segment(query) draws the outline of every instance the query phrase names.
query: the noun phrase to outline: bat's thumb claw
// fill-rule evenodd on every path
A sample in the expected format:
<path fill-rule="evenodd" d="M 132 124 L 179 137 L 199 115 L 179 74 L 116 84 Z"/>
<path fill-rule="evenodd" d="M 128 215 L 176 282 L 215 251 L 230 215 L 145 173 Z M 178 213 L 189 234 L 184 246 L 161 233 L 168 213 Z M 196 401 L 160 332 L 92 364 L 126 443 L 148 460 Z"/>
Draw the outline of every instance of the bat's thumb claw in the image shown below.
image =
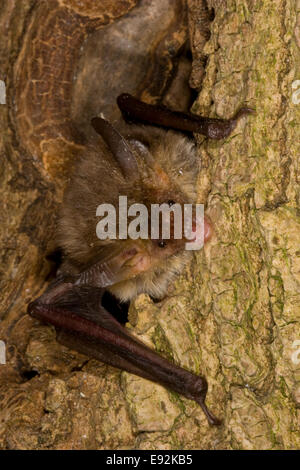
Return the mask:
<path fill-rule="evenodd" d="M 250 114 L 255 115 L 256 113 L 257 112 L 253 109 L 248 107 L 243 107 L 237 112 L 233 119 L 233 121 L 237 121 L 236 122 L 241 118 Z"/>
<path fill-rule="evenodd" d="M 197 400 L 197 401 L 201 407 L 210 425 L 219 426 L 222 424 L 222 420 L 218 419 L 208 408 L 204 401 L 205 400 L 199 399 L 201 400 Z"/>

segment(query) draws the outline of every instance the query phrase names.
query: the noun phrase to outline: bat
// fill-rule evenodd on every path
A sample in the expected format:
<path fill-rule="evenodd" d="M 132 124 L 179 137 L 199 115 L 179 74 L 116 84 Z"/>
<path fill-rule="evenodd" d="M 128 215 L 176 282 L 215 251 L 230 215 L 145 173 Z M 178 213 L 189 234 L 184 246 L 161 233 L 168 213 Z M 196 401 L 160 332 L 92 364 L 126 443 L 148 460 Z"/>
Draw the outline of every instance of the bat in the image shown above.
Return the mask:
<path fill-rule="evenodd" d="M 119 124 L 118 129 L 102 117 L 94 117 L 91 123 L 99 138 L 97 143 L 88 147 L 77 163 L 69 185 L 64 196 L 58 228 L 58 242 L 64 255 L 62 264 L 55 280 L 39 298 L 29 304 L 28 311 L 32 316 L 55 326 L 58 341 L 71 348 L 108 364 L 158 383 L 198 403 L 212 426 L 222 423 L 207 407 L 205 401 L 208 385 L 206 379 L 178 366 L 161 356 L 138 340 L 102 306 L 103 293 L 107 290 L 123 302 L 132 299 L 143 291 L 154 298 L 163 298 L 169 284 L 190 260 L 191 252 L 184 249 L 186 241 L 185 237 L 165 239 L 98 239 L 95 228 L 95 214 L 99 204 L 108 203 L 116 207 L 120 195 L 127 195 L 128 204 L 143 203 L 147 208 L 152 204 L 177 204 L 194 203 L 196 199 L 197 156 L 195 146 L 191 139 L 179 132 L 197 132 L 214 139 L 222 139 L 230 134 L 240 118 L 252 112 L 250 108 L 242 108 L 232 119 L 226 120 L 206 118 L 172 111 L 164 107 L 149 105 L 127 94 L 121 94 L 116 101 L 125 119 Z M 212 230 L 210 220 L 204 218 L 204 242 L 209 240 Z"/>

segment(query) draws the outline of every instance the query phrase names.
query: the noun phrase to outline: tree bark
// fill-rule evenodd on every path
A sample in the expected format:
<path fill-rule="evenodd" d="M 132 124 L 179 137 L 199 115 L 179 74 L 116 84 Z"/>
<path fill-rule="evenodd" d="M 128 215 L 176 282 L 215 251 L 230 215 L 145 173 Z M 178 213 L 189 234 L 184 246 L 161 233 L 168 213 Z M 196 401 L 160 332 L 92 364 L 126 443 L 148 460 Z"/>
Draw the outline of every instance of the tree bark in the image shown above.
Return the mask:
<path fill-rule="evenodd" d="M 54 329 L 29 318 L 25 306 L 42 292 L 52 274 L 52 265 L 44 257 L 54 235 L 56 215 L 64 184 L 65 159 L 52 163 L 51 152 L 41 158 L 31 152 L 17 125 L 15 102 L 15 71 L 39 5 L 37 0 L 12 0 L 0 6 L 0 79 L 6 83 L 7 104 L 0 105 L 0 119 L 3 137 L 0 143 L 1 169 L 1 308 L 0 337 L 6 349 L 6 364 L 0 364 L 0 449 L 299 449 L 300 349 L 299 166 L 300 78 L 300 2 L 289 0 L 187 0 L 188 22 L 193 61 L 190 84 L 199 93 L 192 109 L 193 113 L 225 118 L 231 117 L 238 108 L 246 104 L 256 110 L 256 115 L 241 121 L 233 134 L 224 141 L 205 141 L 196 135 L 202 165 L 198 184 L 199 202 L 204 202 L 214 226 L 214 235 L 203 251 L 196 253 L 193 262 L 171 287 L 168 297 L 156 304 L 145 295 L 139 296 L 130 306 L 128 325 L 139 338 L 184 367 L 206 376 L 209 384 L 207 405 L 224 421 L 220 428 L 210 427 L 198 405 L 157 385 L 127 373 L 118 371 L 67 349 L 56 342 Z M 138 81 L 131 85 L 132 72 L 127 79 L 128 90 L 155 102 L 161 100 L 171 105 L 167 90 L 186 37 L 186 28 L 179 22 L 180 2 L 171 22 L 168 8 L 173 2 L 152 0 L 165 12 L 157 25 L 160 42 L 148 40 L 147 74 L 138 73 Z M 80 59 L 71 115 L 84 130 L 98 94 L 91 55 L 100 40 L 106 40 L 105 30 L 100 30 L 85 43 L 86 52 Z M 143 2 L 127 1 L 127 11 L 116 13 L 115 2 L 107 2 L 111 23 L 130 16 L 131 8 L 143 8 Z M 116 72 L 122 82 L 122 63 Z M 139 10 L 140 18 L 146 18 L 145 10 Z M 110 102 L 101 102 L 109 112 Z"/>

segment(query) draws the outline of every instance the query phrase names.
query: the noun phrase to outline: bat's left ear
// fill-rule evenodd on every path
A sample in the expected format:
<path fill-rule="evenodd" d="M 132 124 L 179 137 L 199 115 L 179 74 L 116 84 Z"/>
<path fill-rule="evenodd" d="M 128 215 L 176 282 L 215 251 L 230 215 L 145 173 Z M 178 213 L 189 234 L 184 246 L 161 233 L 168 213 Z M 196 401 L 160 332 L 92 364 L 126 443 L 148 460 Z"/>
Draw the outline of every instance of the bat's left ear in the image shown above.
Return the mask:
<path fill-rule="evenodd" d="M 129 145 L 123 137 L 108 121 L 100 117 L 96 117 L 91 120 L 91 123 L 96 132 L 103 138 L 119 165 L 125 178 L 132 180 L 137 178 L 138 172 L 138 167 L 137 162 L 134 155 L 130 149 Z"/>

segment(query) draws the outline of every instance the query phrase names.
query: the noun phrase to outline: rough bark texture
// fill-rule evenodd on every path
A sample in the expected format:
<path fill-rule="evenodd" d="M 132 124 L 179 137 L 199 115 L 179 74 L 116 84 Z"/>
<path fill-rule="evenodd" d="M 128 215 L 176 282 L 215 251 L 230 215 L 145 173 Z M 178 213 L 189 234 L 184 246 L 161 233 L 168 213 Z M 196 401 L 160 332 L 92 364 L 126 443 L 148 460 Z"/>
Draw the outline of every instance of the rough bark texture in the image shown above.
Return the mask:
<path fill-rule="evenodd" d="M 245 103 L 256 109 L 256 116 L 242 121 L 232 136 L 221 142 L 198 141 L 202 167 L 199 177 L 199 202 L 205 201 L 215 228 L 215 236 L 171 289 L 165 301 L 155 304 L 143 294 L 130 306 L 130 328 L 144 341 L 183 366 L 206 375 L 209 383 L 208 404 L 225 422 L 220 428 L 210 428 L 198 405 L 141 378 L 115 370 L 56 344 L 54 330 L 33 320 L 25 314 L 27 303 L 41 292 L 51 274 L 51 266 L 43 256 L 53 237 L 56 213 L 65 179 L 66 159 L 74 155 L 60 146 L 59 159 L 52 160 L 53 147 L 44 148 L 39 140 L 30 140 L 18 117 L 15 101 L 21 104 L 23 95 L 16 88 L 16 74 L 33 27 L 37 12 L 43 2 L 11 0 L 0 5 L 0 79 L 6 82 L 9 105 L 0 105 L 2 137 L 0 144 L 1 214 L 1 308 L 0 339 L 6 342 L 6 365 L 0 365 L 0 449 L 282 449 L 299 448 L 300 400 L 299 369 L 296 340 L 300 340 L 299 185 L 299 138 L 300 106 L 295 81 L 300 79 L 300 2 L 289 0 L 208 0 L 188 0 L 190 41 L 194 59 L 190 84 L 200 92 L 192 110 L 196 113 L 227 118 Z M 133 73 L 129 70 L 128 89 L 114 91 L 131 91 L 155 103 L 160 97 L 169 100 L 166 90 L 174 65 L 174 58 L 185 42 L 185 28 L 178 20 L 180 9 L 170 16 L 171 1 L 152 2 L 152 9 L 145 13 L 143 0 L 134 8 L 135 1 L 117 2 L 105 0 L 104 23 L 148 16 L 148 22 L 157 17 L 157 3 L 163 19 L 157 23 L 155 35 L 144 43 L 148 47 L 147 60 L 141 64 L 141 49 L 135 57 L 136 82 L 132 84 Z M 80 62 L 70 104 L 74 121 L 83 127 L 92 113 L 97 89 L 94 76 L 100 75 L 101 49 L 95 59 L 91 55 L 103 34 L 101 19 L 98 32 L 87 40 Z M 46 4 L 63 9 L 67 3 L 79 15 L 81 2 L 52 0 Z M 113 93 L 105 93 L 100 82 L 101 96 L 96 104 L 108 107 Z M 115 72 L 120 83 L 125 83 L 120 62 Z M 117 31 L 126 30 L 125 23 L 117 23 Z M 133 44 L 141 34 L 136 26 L 136 36 L 132 35 Z M 45 130 L 48 139 L 54 127 Z M 23 107 L 29 112 L 33 102 Z M 115 5 L 122 4 L 124 12 Z"/>

